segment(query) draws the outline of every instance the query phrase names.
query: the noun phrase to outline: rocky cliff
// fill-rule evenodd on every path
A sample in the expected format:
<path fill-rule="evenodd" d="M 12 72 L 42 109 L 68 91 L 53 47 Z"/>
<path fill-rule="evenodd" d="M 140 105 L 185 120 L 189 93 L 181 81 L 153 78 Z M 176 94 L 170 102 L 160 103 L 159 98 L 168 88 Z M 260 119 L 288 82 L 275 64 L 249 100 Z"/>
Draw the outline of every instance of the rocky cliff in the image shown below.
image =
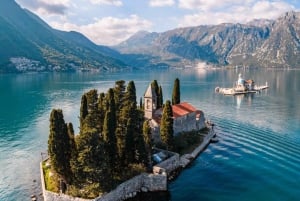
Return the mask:
<path fill-rule="evenodd" d="M 228 23 L 217 25 L 180 28 L 161 33 L 140 32 L 130 38 L 126 41 L 114 47 L 117 50 L 131 58 L 133 65 L 139 58 L 148 58 L 143 60 L 146 63 L 174 66 L 196 65 L 200 62 L 204 62 L 216 65 L 242 65 L 264 67 L 300 67 L 300 58 L 297 56 L 300 55 L 300 13 L 292 11 L 284 14 L 276 20 L 255 20 L 246 24 L 234 24 Z"/>

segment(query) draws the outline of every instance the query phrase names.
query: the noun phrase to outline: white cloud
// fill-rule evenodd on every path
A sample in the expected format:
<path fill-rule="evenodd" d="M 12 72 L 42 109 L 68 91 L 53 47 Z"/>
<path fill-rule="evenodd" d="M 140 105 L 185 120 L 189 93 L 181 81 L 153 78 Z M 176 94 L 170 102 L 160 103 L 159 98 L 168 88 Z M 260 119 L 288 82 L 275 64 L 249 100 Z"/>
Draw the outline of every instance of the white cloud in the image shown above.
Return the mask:
<path fill-rule="evenodd" d="M 250 21 L 254 19 L 258 19 L 262 18 L 267 19 L 275 19 L 281 15 L 285 12 L 296 9 L 291 5 L 282 1 L 276 1 L 276 2 L 264 0 L 255 2 L 251 0 L 245 0 L 244 3 L 238 0 L 234 3 L 229 4 L 227 0 L 221 3 L 227 8 L 222 10 L 215 10 L 212 5 L 212 2 L 217 2 L 214 0 L 210 3 L 207 3 L 205 7 L 198 7 L 199 9 L 197 13 L 189 15 L 185 15 L 179 23 L 178 27 L 187 26 L 194 26 L 206 24 L 217 24 L 229 22 L 236 23 L 245 23 Z M 191 3 L 199 2 L 206 2 L 203 0 L 187 0 L 187 2 L 190 2 L 189 6 L 191 6 Z"/>
<path fill-rule="evenodd" d="M 91 0 L 89 1 L 93 4 L 97 4 L 101 5 L 102 4 L 107 5 L 122 6 L 123 4 L 121 0 Z"/>
<path fill-rule="evenodd" d="M 97 20 L 93 23 L 86 25 L 80 26 L 66 22 L 67 23 L 60 23 L 54 22 L 50 23 L 53 27 L 58 29 L 67 31 L 71 31 L 71 30 L 80 32 L 97 44 L 106 45 L 115 45 L 125 40 L 135 33 L 141 30 L 149 30 L 153 24 L 149 21 L 141 18 L 136 15 L 132 15 L 127 18 L 123 18 L 105 17 Z"/>
<path fill-rule="evenodd" d="M 174 0 L 150 0 L 149 5 L 152 7 L 158 7 L 171 6 L 175 4 Z"/>
<path fill-rule="evenodd" d="M 234 2 L 231 0 L 221 0 L 223 1 L 217 0 L 179 0 L 179 7 L 181 8 L 193 10 L 198 9 L 196 10 L 201 10 L 205 11 L 212 10 L 221 9 L 219 8 L 225 9 L 230 6 L 235 5 L 244 4 L 248 4 L 254 1 L 255 0 L 235 0 Z"/>
<path fill-rule="evenodd" d="M 17 2 L 19 2 L 26 7 L 37 13 L 39 15 L 64 15 L 66 11 L 70 6 L 71 4 L 70 0 L 54 0 L 50 1 L 46 0 L 17 0 Z"/>

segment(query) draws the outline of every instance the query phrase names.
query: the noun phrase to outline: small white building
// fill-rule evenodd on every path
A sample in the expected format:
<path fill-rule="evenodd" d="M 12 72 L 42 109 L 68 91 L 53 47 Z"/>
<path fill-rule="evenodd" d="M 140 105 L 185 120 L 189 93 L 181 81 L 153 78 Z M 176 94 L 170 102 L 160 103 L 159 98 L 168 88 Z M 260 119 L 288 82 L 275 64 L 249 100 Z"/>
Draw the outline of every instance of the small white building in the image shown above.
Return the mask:
<path fill-rule="evenodd" d="M 242 76 L 240 73 L 239 76 L 238 80 L 236 84 L 235 90 L 237 91 L 241 91 L 254 90 L 255 84 L 254 80 L 244 80 L 246 79 L 242 78 Z"/>

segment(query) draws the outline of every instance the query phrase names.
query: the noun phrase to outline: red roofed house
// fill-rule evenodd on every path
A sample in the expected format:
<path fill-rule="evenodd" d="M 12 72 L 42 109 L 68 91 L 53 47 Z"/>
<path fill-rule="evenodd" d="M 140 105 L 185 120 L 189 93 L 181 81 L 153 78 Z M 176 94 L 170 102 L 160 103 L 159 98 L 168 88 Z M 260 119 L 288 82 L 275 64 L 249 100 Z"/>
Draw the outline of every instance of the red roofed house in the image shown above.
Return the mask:
<path fill-rule="evenodd" d="M 206 127 L 204 114 L 202 111 L 198 110 L 193 106 L 190 103 L 184 102 L 176 105 L 172 105 L 174 124 L 173 122 L 174 136 L 182 132 L 190 131 L 195 130 L 200 130 Z M 145 93 L 144 98 L 144 104 L 145 118 L 150 120 L 150 125 L 152 129 L 152 136 L 154 139 L 156 141 L 160 139 L 159 131 L 160 129 L 160 122 L 162 115 L 162 108 L 157 108 L 157 96 L 154 90 L 150 84 Z"/>

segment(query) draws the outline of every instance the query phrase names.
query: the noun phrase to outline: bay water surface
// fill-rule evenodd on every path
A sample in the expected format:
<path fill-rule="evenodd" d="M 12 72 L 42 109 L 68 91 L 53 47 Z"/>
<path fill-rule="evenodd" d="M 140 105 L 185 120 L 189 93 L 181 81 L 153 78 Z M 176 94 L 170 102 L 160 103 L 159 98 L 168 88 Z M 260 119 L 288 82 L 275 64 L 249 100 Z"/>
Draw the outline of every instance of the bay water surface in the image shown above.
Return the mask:
<path fill-rule="evenodd" d="M 181 100 L 189 102 L 199 109 L 203 110 L 207 119 L 212 120 L 216 125 L 216 131 L 220 141 L 214 144 L 210 144 L 202 154 L 169 185 L 170 200 L 175 201 L 189 200 L 194 201 L 206 200 L 210 201 L 254 200 L 295 201 L 300 199 L 300 71 L 294 70 L 215 70 L 189 69 L 185 70 L 161 70 L 98 74 L 92 73 L 62 73 L 20 74 L 0 75 L 0 201 L 30 200 L 30 194 L 40 195 L 41 191 L 40 182 L 39 163 L 47 149 L 47 142 L 49 131 L 49 116 L 52 108 L 62 108 L 66 122 L 72 122 L 78 133 L 80 100 L 83 93 L 95 88 L 100 92 L 107 92 L 108 88 L 113 87 L 116 80 L 122 79 L 126 81 L 134 80 L 136 86 L 138 99 L 143 95 L 149 83 L 155 79 L 162 85 L 164 100 L 170 99 L 174 80 L 177 76 L 181 82 Z M 238 77 L 239 72 L 246 78 L 255 80 L 257 84 L 263 84 L 267 81 L 270 88 L 260 93 L 241 96 L 224 96 L 214 92 L 215 86 L 226 87 L 231 87 Z"/>

